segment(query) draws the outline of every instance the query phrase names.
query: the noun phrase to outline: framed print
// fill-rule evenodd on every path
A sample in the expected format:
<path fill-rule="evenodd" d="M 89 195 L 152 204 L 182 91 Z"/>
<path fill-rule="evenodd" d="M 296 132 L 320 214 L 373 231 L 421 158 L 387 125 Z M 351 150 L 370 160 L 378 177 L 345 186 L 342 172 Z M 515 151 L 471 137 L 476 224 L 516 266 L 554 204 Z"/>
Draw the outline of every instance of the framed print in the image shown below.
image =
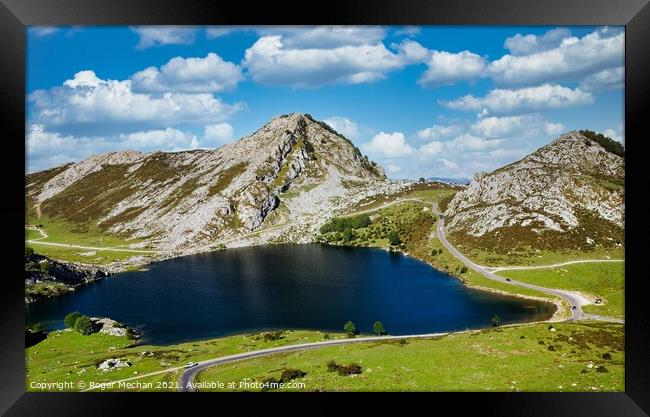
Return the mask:
<path fill-rule="evenodd" d="M 649 8 L 646 1 L 492 2 L 331 2 L 321 5 L 224 5 L 205 2 L 2 2 L 2 103 L 8 148 L 4 158 L 7 272 L 3 294 L 2 411 L 8 415 L 121 415 L 148 408 L 153 394 L 160 404 L 229 401 L 261 396 L 272 404 L 336 392 L 435 395 L 435 401 L 462 408 L 479 403 L 482 413 L 498 415 L 647 416 L 648 358 L 644 282 L 648 209 L 645 179 Z M 24 254 L 19 254 L 19 233 L 24 239 Z"/>

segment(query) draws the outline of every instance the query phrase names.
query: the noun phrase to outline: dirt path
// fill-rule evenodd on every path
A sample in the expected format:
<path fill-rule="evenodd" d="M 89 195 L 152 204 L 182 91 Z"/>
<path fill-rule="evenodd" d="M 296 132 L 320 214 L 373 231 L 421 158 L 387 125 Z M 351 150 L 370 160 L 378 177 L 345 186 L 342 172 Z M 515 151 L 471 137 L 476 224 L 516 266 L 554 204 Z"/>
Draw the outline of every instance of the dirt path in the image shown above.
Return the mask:
<path fill-rule="evenodd" d="M 496 267 L 484 267 L 485 269 L 490 271 L 494 273 L 501 271 L 512 270 L 522 270 L 539 269 L 543 269 L 559 267 L 573 264 L 592 263 L 615 262 L 624 262 L 624 259 L 584 259 L 580 260 L 569 261 L 555 264 L 546 265 L 524 266 L 518 266 Z"/>
<path fill-rule="evenodd" d="M 150 254 L 157 253 L 161 253 L 163 252 L 152 250 L 130 249 L 125 248 L 103 247 L 81 246 L 83 245 L 68 244 L 52 242 L 45 242 L 41 241 L 41 240 L 49 237 L 43 229 L 39 228 L 29 227 L 24 228 L 28 230 L 38 231 L 42 237 L 34 239 L 26 240 L 26 243 L 51 246 L 72 248 L 79 249 L 84 249 L 98 251 L 114 251 L 121 252 L 144 253 Z"/>

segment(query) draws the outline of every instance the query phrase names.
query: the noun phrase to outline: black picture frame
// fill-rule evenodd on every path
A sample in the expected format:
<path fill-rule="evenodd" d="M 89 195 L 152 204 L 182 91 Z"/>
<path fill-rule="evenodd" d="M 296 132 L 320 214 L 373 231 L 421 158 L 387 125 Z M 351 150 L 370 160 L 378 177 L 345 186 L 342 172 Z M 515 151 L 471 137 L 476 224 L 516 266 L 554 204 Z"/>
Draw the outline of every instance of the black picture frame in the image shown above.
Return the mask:
<path fill-rule="evenodd" d="M 245 2 L 125 0 L 102 1 L 92 0 L 0 0 L 0 106 L 2 110 L 5 152 L 1 161 L 4 194 L 0 204 L 5 233 L 4 268 L 0 306 L 0 379 L 0 413 L 11 416 L 64 415 L 127 415 L 139 409 L 165 408 L 173 402 L 192 412 L 210 409 L 217 402 L 237 403 L 249 413 L 256 402 L 243 400 L 243 394 L 213 396 L 208 395 L 104 393 L 26 393 L 24 379 L 24 289 L 20 242 L 24 237 L 24 184 L 17 178 L 25 176 L 25 32 L 28 25 L 137 25 L 154 24 L 205 25 L 331 24 L 440 25 L 626 25 L 625 55 L 626 221 L 626 328 L 625 393 L 505 393 L 485 394 L 471 393 L 435 394 L 423 400 L 441 412 L 462 412 L 478 406 L 480 414 L 538 416 L 642 416 L 650 412 L 650 341 L 646 295 L 643 290 L 648 274 L 645 265 L 650 207 L 645 196 L 649 188 L 647 182 L 648 135 L 646 126 L 650 93 L 650 6 L 647 0 L 461 0 L 428 1 L 424 0 L 385 0 L 327 1 L 320 4 L 307 2 Z M 277 401 L 294 400 L 283 395 L 265 396 L 260 405 L 265 408 L 279 406 Z M 329 396 L 320 411 L 333 408 L 336 401 L 346 396 Z M 408 394 L 401 402 L 419 399 Z M 386 402 L 395 397 L 387 396 L 380 400 Z"/>

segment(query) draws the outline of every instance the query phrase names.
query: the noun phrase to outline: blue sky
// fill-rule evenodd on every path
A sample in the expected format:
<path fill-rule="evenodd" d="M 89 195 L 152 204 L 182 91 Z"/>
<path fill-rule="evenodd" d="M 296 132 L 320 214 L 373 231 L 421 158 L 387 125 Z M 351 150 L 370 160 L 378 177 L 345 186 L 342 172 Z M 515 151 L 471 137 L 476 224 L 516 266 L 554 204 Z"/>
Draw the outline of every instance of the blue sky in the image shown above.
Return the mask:
<path fill-rule="evenodd" d="M 130 149 L 148 152 L 217 147 L 251 133 L 274 116 L 291 112 L 309 113 L 349 137 L 365 153 L 383 165 L 391 178 L 446 177 L 471 177 L 476 171 L 489 171 L 518 159 L 570 129 L 592 129 L 624 142 L 623 72 L 624 59 L 623 28 L 613 27 L 199 27 L 32 27 L 28 29 L 27 58 L 27 169 L 31 172 L 78 160 L 95 153 Z"/>

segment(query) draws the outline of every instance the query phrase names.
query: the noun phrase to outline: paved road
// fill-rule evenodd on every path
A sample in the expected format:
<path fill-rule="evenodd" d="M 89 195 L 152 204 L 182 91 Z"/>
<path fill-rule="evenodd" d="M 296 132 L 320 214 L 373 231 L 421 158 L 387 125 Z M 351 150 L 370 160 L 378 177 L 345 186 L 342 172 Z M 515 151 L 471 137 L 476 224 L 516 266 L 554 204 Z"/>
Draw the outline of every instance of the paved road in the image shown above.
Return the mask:
<path fill-rule="evenodd" d="M 489 279 L 506 284 L 535 290 L 556 296 L 563 299 L 576 308 L 571 310 L 572 315 L 569 321 L 584 319 L 588 319 L 619 322 L 624 322 L 623 320 L 602 316 L 586 314 L 582 310 L 581 306 L 590 303 L 587 299 L 579 294 L 569 291 L 557 289 L 552 289 L 514 280 L 508 281 L 504 278 L 494 274 L 492 269 L 485 267 L 474 262 L 469 259 L 448 242 L 444 233 L 444 216 L 439 214 L 439 220 L 437 224 L 437 235 L 439 240 L 452 255 L 469 267 Z"/>
<path fill-rule="evenodd" d="M 406 339 L 427 338 L 443 336 L 449 333 L 432 333 L 428 334 L 399 336 L 387 336 L 361 337 L 349 339 L 342 339 L 291 345 L 248 352 L 226 356 L 199 362 L 197 366 L 185 370 L 181 375 L 179 382 L 179 391 L 186 392 L 191 392 L 195 391 L 193 384 L 197 374 L 201 371 L 217 365 L 264 356 L 301 350 L 319 348 L 327 346 L 334 346 L 347 344 L 398 339 Z"/>

